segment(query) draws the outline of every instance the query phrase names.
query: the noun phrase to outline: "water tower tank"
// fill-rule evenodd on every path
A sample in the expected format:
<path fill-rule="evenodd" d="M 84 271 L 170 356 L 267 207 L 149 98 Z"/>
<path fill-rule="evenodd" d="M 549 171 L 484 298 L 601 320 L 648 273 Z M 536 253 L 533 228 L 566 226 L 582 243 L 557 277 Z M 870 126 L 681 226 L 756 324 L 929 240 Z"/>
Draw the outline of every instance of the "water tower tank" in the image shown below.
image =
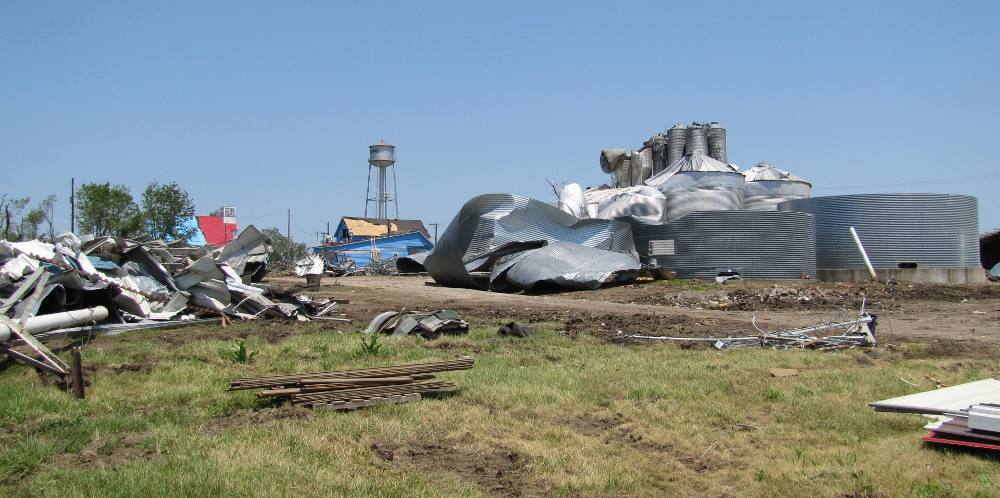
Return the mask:
<path fill-rule="evenodd" d="M 395 146 L 393 145 L 380 142 L 379 144 L 371 145 L 370 148 L 370 152 L 369 163 L 374 166 L 379 167 L 386 167 L 395 163 Z"/>

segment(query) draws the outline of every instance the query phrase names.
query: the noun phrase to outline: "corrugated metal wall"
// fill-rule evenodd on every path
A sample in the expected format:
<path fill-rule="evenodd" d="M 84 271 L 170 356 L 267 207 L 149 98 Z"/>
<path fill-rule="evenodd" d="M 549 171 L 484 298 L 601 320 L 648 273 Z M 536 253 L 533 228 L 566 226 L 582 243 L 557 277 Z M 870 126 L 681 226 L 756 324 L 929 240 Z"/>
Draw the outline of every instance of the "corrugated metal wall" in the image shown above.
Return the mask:
<path fill-rule="evenodd" d="M 666 224 L 650 224 L 633 218 L 625 219 L 632 225 L 637 248 L 645 263 L 651 258 L 672 270 L 681 278 L 714 278 L 720 270 L 729 269 L 739 272 L 745 278 L 770 279 L 798 279 L 804 274 L 816 276 L 815 222 L 812 215 L 792 212 L 728 211 L 694 212 Z M 671 240 L 673 255 L 654 255 L 659 252 L 670 252 Z M 649 253 L 652 245 L 654 256 Z"/>
<path fill-rule="evenodd" d="M 795 211 L 813 214 L 816 218 L 817 265 L 821 269 L 861 269 L 866 268 L 849 232 L 850 225 L 855 227 L 875 268 L 897 268 L 900 263 L 917 263 L 919 267 L 934 267 L 951 268 L 979 266 L 978 225 L 978 206 L 976 197 L 961 195 L 914 193 L 893 193 L 832 196 L 793 200 L 780 203 L 777 208 L 782 211 Z"/>

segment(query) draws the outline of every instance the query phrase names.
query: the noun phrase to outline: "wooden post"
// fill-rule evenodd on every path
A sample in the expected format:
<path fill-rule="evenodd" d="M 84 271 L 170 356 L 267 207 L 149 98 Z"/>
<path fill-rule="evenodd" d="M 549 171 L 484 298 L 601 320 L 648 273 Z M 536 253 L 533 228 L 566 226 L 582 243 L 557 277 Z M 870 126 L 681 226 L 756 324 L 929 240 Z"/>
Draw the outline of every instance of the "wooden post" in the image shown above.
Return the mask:
<path fill-rule="evenodd" d="M 79 346 L 74 346 L 71 351 L 72 362 L 71 366 L 72 386 L 74 398 L 79 399 L 84 399 L 85 395 L 82 369 L 81 352 Z"/>

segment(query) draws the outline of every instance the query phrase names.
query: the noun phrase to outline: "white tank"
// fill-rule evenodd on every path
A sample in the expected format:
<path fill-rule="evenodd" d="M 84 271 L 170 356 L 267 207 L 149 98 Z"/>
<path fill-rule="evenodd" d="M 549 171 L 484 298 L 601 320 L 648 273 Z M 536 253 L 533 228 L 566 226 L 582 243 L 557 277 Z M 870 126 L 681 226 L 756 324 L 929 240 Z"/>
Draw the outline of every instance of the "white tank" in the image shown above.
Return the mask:
<path fill-rule="evenodd" d="M 745 209 L 757 211 L 776 211 L 779 203 L 790 200 L 808 198 L 811 194 L 811 184 L 804 179 L 781 169 L 775 167 L 765 162 L 761 162 L 745 171 L 744 202 Z"/>
<path fill-rule="evenodd" d="M 743 210 L 744 176 L 731 166 L 696 151 L 671 165 L 662 172 L 648 179 L 644 184 L 657 188 L 666 197 L 663 222 L 667 222 L 681 217 L 689 213 L 699 211 Z"/>

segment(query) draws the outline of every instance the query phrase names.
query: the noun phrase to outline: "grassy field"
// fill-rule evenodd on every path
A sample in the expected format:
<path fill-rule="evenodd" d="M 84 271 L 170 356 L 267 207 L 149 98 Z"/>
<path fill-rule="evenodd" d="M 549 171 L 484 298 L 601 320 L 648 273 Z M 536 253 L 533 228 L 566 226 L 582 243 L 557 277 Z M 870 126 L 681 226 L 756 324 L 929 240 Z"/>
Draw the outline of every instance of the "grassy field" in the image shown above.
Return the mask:
<path fill-rule="evenodd" d="M 953 384 L 997 375 L 1000 362 L 988 359 L 928 358 L 919 344 L 883 351 L 876 360 L 859 351 L 840 353 L 746 350 L 721 352 L 661 346 L 616 346 L 588 336 L 568 337 L 554 324 L 542 324 L 543 333 L 525 340 L 495 337 L 495 325 L 477 327 L 467 336 L 427 342 L 416 339 L 388 341 L 378 355 L 363 354 L 356 334 L 342 334 L 313 325 L 244 323 L 231 326 L 226 333 L 249 332 L 248 345 L 261 352 L 251 364 L 234 364 L 219 353 L 233 346 L 232 338 L 218 338 L 218 326 L 173 331 L 169 342 L 157 330 L 97 339 L 85 346 L 83 358 L 91 379 L 87 400 L 79 403 L 23 366 L 8 366 L 0 375 L 0 496 L 63 496 L 432 496 L 453 495 L 652 496 L 675 495 L 746 496 L 1000 496 L 1000 463 L 983 455 L 923 448 L 920 438 L 927 420 L 915 415 L 873 413 L 866 402 L 933 388 L 930 378 Z M 449 358 L 466 354 L 478 358 L 474 370 L 442 374 L 463 387 L 455 396 L 344 413 L 274 406 L 247 392 L 226 392 L 231 378 L 286 372 L 363 367 Z M 296 332 L 273 344 L 256 332 L 265 327 L 284 327 Z M 769 367 L 797 368 L 799 377 L 772 378 Z M 922 385 L 918 390 L 899 378 Z"/>

